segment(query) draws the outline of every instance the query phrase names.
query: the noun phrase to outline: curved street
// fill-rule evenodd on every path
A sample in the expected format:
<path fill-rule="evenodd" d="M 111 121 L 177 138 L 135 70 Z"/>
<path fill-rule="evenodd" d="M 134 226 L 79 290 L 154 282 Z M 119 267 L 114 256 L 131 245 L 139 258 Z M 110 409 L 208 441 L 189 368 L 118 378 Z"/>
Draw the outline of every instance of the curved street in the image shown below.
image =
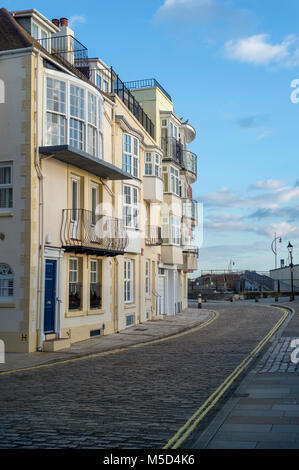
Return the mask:
<path fill-rule="evenodd" d="M 175 338 L 126 350 L 109 356 L 92 358 L 80 361 L 0 376 L 0 447 L 53 448 L 102 448 L 141 449 L 162 448 L 167 442 L 253 349 L 283 315 L 283 311 L 269 305 L 240 302 L 236 303 L 223 302 L 206 306 L 218 311 L 219 315 L 214 322 L 198 331 Z"/>

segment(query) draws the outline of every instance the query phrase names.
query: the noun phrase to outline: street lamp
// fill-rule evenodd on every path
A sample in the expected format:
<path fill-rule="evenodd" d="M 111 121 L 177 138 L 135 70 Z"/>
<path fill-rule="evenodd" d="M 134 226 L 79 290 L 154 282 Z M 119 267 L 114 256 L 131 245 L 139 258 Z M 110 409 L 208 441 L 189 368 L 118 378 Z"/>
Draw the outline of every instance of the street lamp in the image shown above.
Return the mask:
<path fill-rule="evenodd" d="M 293 259 L 293 254 L 292 256 L 293 250 L 293 245 L 289 242 L 287 247 L 290 257 L 290 264 L 291 282 L 291 290 L 290 301 L 294 301 L 294 292 L 293 275 L 294 270 Z"/>
<path fill-rule="evenodd" d="M 274 252 L 275 258 L 275 269 L 277 269 L 277 240 L 280 244 L 282 242 L 282 238 L 280 237 L 276 237 L 276 233 L 275 232 L 275 237 L 273 241 L 272 242 L 271 247 L 273 254 Z"/>

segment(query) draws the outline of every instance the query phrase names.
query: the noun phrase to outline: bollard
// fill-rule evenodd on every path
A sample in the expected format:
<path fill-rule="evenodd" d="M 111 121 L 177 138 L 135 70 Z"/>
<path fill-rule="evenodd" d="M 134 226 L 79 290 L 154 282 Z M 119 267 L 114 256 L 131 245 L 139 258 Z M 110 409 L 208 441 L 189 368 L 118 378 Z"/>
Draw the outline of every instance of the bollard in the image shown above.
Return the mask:
<path fill-rule="evenodd" d="M 201 309 L 202 307 L 202 298 L 201 294 L 199 294 L 198 299 L 198 308 Z"/>

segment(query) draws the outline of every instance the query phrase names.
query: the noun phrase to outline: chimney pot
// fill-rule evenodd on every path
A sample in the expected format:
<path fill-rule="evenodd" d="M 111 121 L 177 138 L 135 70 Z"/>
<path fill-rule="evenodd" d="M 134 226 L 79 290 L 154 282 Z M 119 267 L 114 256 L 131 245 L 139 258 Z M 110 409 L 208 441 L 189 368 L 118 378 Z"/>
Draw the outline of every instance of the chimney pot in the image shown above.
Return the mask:
<path fill-rule="evenodd" d="M 60 18 L 60 25 L 61 27 L 66 26 L 67 28 L 68 24 L 68 19 L 66 18 Z"/>
<path fill-rule="evenodd" d="M 59 27 L 59 19 L 55 19 L 57 18 L 53 19 L 52 18 L 52 22 L 55 26 Z"/>

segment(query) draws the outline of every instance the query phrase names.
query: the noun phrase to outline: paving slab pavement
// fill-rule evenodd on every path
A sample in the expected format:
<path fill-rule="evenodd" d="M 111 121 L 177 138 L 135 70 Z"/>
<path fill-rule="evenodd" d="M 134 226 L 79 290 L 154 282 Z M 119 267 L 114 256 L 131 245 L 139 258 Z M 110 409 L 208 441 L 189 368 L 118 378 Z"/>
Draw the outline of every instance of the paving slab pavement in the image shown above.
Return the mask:
<path fill-rule="evenodd" d="M 295 364 L 292 360 L 291 354 L 295 350 L 292 346 L 292 341 L 299 338 L 299 300 L 288 302 L 284 304 L 293 308 L 295 313 L 280 331 L 268 348 L 266 352 L 258 361 L 254 368 L 250 370 L 232 396 L 225 404 L 210 423 L 198 437 L 192 447 L 198 449 L 299 449 L 299 363 Z"/>
<path fill-rule="evenodd" d="M 148 321 L 128 328 L 118 333 L 91 338 L 81 342 L 73 343 L 70 348 L 64 349 L 57 352 L 10 353 L 6 353 L 5 358 L 5 363 L 0 365 L 0 372 L 26 368 L 43 364 L 85 356 L 98 353 L 111 351 L 116 349 L 123 348 L 174 335 L 205 323 L 212 319 L 215 315 L 214 311 L 206 309 L 189 308 L 178 314 L 166 316 L 162 319 Z"/>

